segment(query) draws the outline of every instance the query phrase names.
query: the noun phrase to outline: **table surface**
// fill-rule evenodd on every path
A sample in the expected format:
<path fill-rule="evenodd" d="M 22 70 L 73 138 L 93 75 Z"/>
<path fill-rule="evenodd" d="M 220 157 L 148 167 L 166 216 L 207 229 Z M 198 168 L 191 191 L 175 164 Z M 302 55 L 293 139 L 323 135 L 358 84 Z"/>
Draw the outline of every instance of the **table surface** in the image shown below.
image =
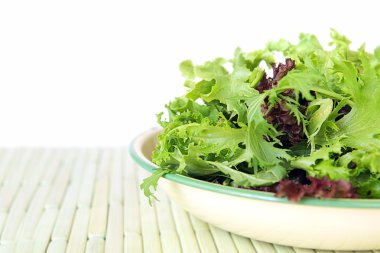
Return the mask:
<path fill-rule="evenodd" d="M 103 148 L 45 149 L 23 149 L 0 149 L 0 252 L 108 252 L 112 253 L 123 252 L 140 253 L 138 252 L 165 253 L 195 253 L 199 252 L 210 253 L 219 252 L 232 253 L 236 252 L 249 253 L 288 253 L 331 252 L 299 249 L 265 243 L 235 235 L 212 226 L 192 216 L 170 201 L 158 190 L 157 195 L 160 201 L 150 206 L 138 187 L 139 182 L 147 175 L 131 161 L 126 148 Z"/>

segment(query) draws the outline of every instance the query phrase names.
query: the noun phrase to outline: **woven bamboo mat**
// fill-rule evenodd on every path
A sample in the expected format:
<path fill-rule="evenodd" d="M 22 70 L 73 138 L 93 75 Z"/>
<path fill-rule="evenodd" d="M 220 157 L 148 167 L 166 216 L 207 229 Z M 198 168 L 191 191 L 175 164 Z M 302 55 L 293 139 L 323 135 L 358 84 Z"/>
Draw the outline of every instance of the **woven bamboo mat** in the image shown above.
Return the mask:
<path fill-rule="evenodd" d="M 331 251 L 315 251 L 274 245 L 245 238 L 223 231 L 193 217 L 168 200 L 162 192 L 158 192 L 159 201 L 150 207 L 138 187 L 138 181 L 145 176 L 143 171 L 137 170 L 129 158 L 126 147 L 112 149 L 0 149 L 0 252 L 71 252 L 75 253 L 90 252 L 173 253 L 195 253 L 199 252 L 210 253 L 219 252 L 232 253 L 236 252 L 247 253 L 290 253 L 329 252 Z"/>

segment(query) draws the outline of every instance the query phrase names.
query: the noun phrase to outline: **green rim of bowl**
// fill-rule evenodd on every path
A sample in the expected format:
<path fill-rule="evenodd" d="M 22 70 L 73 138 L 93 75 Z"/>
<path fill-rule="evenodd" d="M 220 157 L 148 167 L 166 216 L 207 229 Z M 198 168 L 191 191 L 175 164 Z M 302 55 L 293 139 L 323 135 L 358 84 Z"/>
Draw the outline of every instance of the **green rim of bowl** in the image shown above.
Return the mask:
<path fill-rule="evenodd" d="M 276 197 L 271 193 L 254 190 L 243 189 L 220 185 L 196 179 L 176 174 L 167 174 L 163 177 L 174 182 L 201 189 L 217 193 L 240 197 L 286 204 L 312 206 L 329 207 L 352 208 L 363 208 L 380 209 L 380 200 L 376 199 L 328 199 L 304 198 L 300 201 L 296 203 L 289 201 L 285 198 Z M 129 149 L 130 155 L 137 164 L 152 174 L 158 167 L 141 154 L 143 153 L 137 150 L 136 144 L 148 135 L 152 135 L 152 132 L 157 132 L 157 130 L 153 129 L 142 134 L 135 138 L 132 142 Z"/>

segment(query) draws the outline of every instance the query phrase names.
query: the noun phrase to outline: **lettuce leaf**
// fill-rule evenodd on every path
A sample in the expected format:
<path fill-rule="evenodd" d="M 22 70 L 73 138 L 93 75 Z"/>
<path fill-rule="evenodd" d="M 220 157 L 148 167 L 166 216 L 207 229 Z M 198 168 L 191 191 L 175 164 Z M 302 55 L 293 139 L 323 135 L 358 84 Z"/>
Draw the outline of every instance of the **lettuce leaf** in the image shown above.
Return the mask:
<path fill-rule="evenodd" d="M 332 29 L 330 47 L 327 51 L 313 34 L 300 34 L 298 44 L 293 44 L 283 39 L 276 42 L 269 42 L 265 48 L 249 52 L 244 52 L 237 48 L 232 59 L 217 58 L 200 65 L 195 65 L 189 59 L 179 64 L 188 91 L 181 97 L 175 99 L 166 106 L 168 118 L 163 118 L 163 113 L 159 114 L 159 123 L 163 127 L 152 161 L 160 167 L 151 177 L 145 180 L 141 186 L 147 196 L 152 196 L 151 188 L 155 189 L 158 179 L 168 173 L 174 173 L 237 187 L 252 188 L 266 186 L 274 186 L 279 182 L 287 180 L 290 172 L 297 169 L 305 171 L 310 178 L 340 182 L 344 181 L 354 186 L 362 198 L 380 198 L 380 46 L 373 54 L 366 51 L 364 46 L 356 50 L 350 49 L 350 40 Z M 276 65 L 274 54 L 282 53 L 287 62 Z M 273 68 L 273 75 L 264 70 L 263 64 Z M 322 196 L 331 196 L 327 193 Z"/>

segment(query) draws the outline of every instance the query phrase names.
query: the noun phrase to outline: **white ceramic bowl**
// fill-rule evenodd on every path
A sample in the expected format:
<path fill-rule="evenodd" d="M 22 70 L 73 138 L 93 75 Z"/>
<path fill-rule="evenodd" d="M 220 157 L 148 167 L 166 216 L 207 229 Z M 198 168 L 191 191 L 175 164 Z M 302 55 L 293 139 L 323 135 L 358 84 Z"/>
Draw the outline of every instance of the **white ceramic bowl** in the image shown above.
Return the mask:
<path fill-rule="evenodd" d="M 276 197 L 271 193 L 241 189 L 219 185 L 175 174 L 169 174 L 160 180 L 159 185 L 168 195 L 174 201 L 195 216 L 209 223 L 226 230 L 240 235 L 272 243 L 304 248 L 336 250 L 367 250 L 380 249 L 380 200 L 348 199 L 331 199 L 325 200 L 310 198 L 304 199 L 298 203 L 293 203 L 283 198 Z M 137 137 L 131 145 L 131 155 L 137 164 L 144 169 L 152 173 L 157 167 L 150 160 L 159 129 L 152 129 Z"/>

